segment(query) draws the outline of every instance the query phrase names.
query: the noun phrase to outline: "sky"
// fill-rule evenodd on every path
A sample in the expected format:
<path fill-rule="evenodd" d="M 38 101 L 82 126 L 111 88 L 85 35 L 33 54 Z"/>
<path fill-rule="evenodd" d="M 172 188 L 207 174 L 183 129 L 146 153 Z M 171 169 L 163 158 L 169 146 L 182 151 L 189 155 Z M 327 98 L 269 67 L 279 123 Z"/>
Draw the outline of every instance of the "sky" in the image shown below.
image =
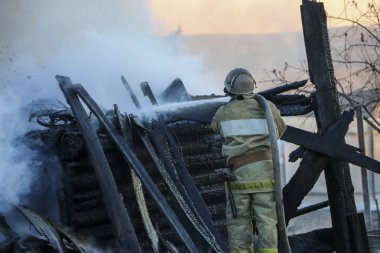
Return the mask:
<path fill-rule="evenodd" d="M 176 29 L 180 26 L 183 34 L 187 35 L 194 34 L 204 34 L 233 33 L 237 34 L 246 33 L 271 33 L 284 32 L 301 31 L 300 5 L 303 0 L 150 0 L 150 7 L 154 30 L 160 34 L 168 34 Z M 347 0 L 324 0 L 325 11 L 330 15 L 337 16 L 342 12 L 344 4 Z M 363 3 L 368 1 L 358 1 Z"/>

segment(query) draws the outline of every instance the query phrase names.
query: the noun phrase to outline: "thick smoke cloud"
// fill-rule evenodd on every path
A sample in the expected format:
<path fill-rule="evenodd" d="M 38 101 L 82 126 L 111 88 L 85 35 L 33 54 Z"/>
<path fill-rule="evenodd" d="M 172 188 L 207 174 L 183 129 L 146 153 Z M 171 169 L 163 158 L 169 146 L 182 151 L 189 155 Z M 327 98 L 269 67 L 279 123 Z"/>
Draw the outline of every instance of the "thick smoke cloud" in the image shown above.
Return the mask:
<path fill-rule="evenodd" d="M 0 185 L 1 199 L 16 204 L 30 193 L 31 186 L 41 179 L 42 169 L 40 164 L 31 161 L 35 155 L 34 151 L 15 143 L 15 137 L 22 135 L 29 129 L 37 126 L 28 123 L 27 106 L 29 102 L 39 98 L 46 98 L 64 100 L 54 76 L 57 74 L 70 76 L 74 83 L 82 83 L 92 96 L 105 108 L 111 108 L 114 103 L 118 103 L 123 111 L 134 111 L 129 98 L 120 81 L 120 75 L 123 74 L 132 85 L 137 94 L 142 97 L 138 83 L 148 81 L 156 94 L 163 90 L 175 77 L 181 77 L 190 92 L 194 92 L 201 86 L 203 94 L 211 93 L 212 87 L 207 90 L 207 83 L 211 83 L 213 78 L 204 71 L 200 59 L 183 53 L 179 37 L 175 35 L 163 38 L 153 35 L 147 2 L 139 0 L 80 0 L 53 1 L 47 0 L 2 0 L 0 4 L 0 92 L 0 153 L 2 157 L 0 164 Z"/>
<path fill-rule="evenodd" d="M 13 145 L 16 136 L 19 136 L 26 132 L 25 124 L 18 124 L 26 119 L 21 119 L 23 116 L 28 117 L 22 113 L 23 109 L 18 106 L 21 104 L 17 97 L 11 96 L 8 92 L 3 90 L 0 102 L 0 120 L 1 124 L 0 143 L 0 153 L 2 157 L 0 164 L 0 190 L 1 194 L 0 201 L 6 200 L 5 201 L 17 204 L 20 196 L 28 194 L 32 182 L 37 174 L 34 167 L 39 167 L 39 165 L 31 166 L 29 159 L 25 159 L 25 157 L 31 158 L 35 155 L 33 151 L 28 149 L 23 146 L 17 146 Z"/>

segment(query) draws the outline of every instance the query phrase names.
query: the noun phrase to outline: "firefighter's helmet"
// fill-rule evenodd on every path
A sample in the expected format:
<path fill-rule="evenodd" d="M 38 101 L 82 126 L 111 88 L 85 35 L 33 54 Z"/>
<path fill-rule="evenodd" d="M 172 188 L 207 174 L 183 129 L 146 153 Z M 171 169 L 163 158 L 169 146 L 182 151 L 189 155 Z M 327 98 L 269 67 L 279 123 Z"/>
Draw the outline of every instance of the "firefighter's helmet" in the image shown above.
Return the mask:
<path fill-rule="evenodd" d="M 227 74 L 224 84 L 225 86 L 225 92 L 228 93 L 239 95 L 248 94 L 252 94 L 256 84 L 255 78 L 253 76 L 247 69 L 241 68 L 236 68 L 232 70 Z"/>

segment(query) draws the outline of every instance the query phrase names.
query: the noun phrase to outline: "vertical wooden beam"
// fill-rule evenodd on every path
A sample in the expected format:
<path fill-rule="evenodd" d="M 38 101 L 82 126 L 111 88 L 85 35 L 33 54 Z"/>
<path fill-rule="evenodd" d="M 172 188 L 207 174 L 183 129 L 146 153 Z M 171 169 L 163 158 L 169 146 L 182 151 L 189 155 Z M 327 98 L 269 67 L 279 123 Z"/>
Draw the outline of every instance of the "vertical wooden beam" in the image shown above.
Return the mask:
<path fill-rule="evenodd" d="M 372 225 L 371 212 L 369 194 L 368 183 L 368 179 L 367 172 L 366 168 L 362 167 L 361 168 L 361 173 L 362 189 L 364 208 L 364 213 L 365 223 L 367 227 L 372 228 Z M 356 107 L 355 107 L 357 123 L 358 138 L 359 146 L 360 149 L 362 154 L 365 154 L 365 141 L 364 132 L 363 121 L 362 110 L 362 106 L 358 106 Z"/>
<path fill-rule="evenodd" d="M 304 37 L 308 62 L 310 80 L 315 84 L 316 90 L 316 100 L 317 108 L 316 115 L 320 133 L 323 133 L 340 117 L 340 107 L 338 103 L 338 98 L 331 56 L 327 27 L 327 19 L 323 4 L 315 1 L 304 0 L 301 9 Z M 357 228 L 356 224 L 349 224 L 349 221 L 357 222 L 355 218 L 347 219 L 357 215 L 354 197 L 354 190 L 351 179 L 348 163 L 330 159 L 325 172 L 327 190 L 330 206 L 330 210 L 333 228 L 334 239 L 337 253 L 348 253 L 365 252 L 358 249 L 357 237 L 351 238 L 356 233 L 349 233 Z"/>
<path fill-rule="evenodd" d="M 371 182 L 371 186 L 372 190 L 371 189 L 373 201 L 375 202 L 376 208 L 377 218 L 377 222 L 376 226 L 374 225 L 378 230 L 380 222 L 380 212 L 378 202 L 376 195 L 376 186 L 375 173 L 373 172 L 370 173 Z M 370 126 L 368 126 L 369 136 L 368 135 L 369 149 L 369 156 L 372 158 L 374 158 L 374 143 L 373 128 Z"/>

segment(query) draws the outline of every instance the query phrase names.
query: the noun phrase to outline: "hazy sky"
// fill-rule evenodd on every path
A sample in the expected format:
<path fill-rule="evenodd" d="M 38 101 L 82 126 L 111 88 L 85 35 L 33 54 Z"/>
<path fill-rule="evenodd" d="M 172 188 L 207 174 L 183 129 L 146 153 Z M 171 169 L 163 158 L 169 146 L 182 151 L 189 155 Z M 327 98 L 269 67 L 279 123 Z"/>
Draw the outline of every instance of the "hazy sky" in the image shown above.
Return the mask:
<path fill-rule="evenodd" d="M 179 25 L 182 27 L 183 34 L 233 33 L 266 33 L 296 31 L 301 31 L 300 5 L 303 0 L 151 0 L 150 4 L 154 28 L 157 33 L 163 34 L 167 34 L 177 29 Z M 324 0 L 325 8 L 329 15 L 338 15 L 343 9 L 343 3 L 349 0 Z"/>

